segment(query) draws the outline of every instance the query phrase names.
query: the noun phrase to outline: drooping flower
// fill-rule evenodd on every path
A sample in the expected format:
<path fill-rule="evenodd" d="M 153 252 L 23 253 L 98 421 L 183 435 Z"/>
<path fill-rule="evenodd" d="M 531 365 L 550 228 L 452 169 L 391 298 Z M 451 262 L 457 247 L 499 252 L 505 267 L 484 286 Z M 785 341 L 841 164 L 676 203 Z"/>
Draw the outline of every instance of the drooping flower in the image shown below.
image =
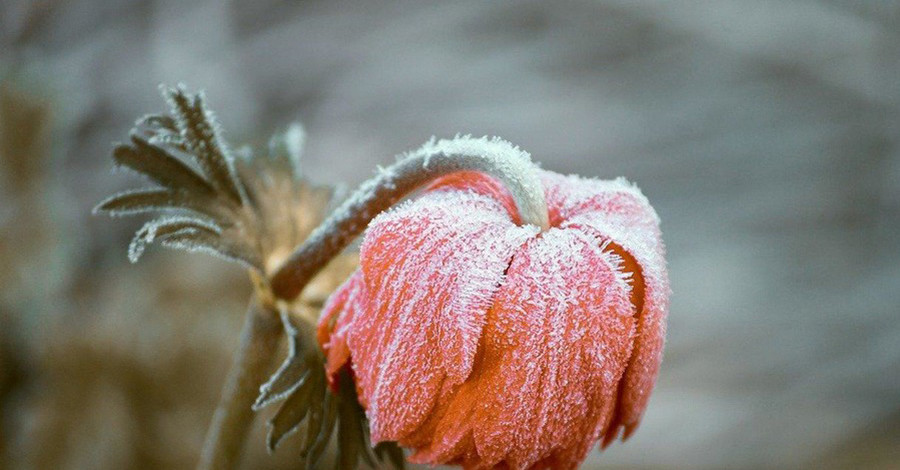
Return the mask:
<path fill-rule="evenodd" d="M 460 172 L 438 179 L 421 196 L 376 217 L 369 226 L 361 245 L 360 267 L 328 301 L 319 324 L 319 340 L 327 357 L 326 370 L 332 378 L 349 365 L 352 369 L 361 405 L 366 409 L 373 442 L 394 441 L 413 450 L 410 461 L 434 464 L 460 464 L 467 468 L 576 468 L 599 439 L 606 445 L 621 433 L 626 439 L 638 425 L 657 376 L 665 334 L 669 290 L 658 218 L 639 189 L 623 180 L 598 181 L 540 171 L 549 213 L 549 230 L 521 224 L 513 200 L 499 182 L 478 172 Z"/>

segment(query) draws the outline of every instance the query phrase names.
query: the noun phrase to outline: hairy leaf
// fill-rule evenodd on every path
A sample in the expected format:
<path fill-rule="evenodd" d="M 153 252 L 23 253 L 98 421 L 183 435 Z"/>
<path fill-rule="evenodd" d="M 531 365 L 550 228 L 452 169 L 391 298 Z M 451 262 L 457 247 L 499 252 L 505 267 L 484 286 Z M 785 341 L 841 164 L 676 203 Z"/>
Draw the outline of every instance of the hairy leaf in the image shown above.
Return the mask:
<path fill-rule="evenodd" d="M 370 468 L 378 468 L 376 461 L 398 468 L 403 468 L 403 454 L 396 445 L 384 444 L 374 450 L 370 444 L 365 413 L 358 400 L 354 383 L 349 368 L 338 375 L 337 390 L 333 392 L 327 385 L 323 356 L 313 342 L 302 342 L 302 336 L 305 332 L 286 311 L 282 311 L 282 322 L 290 340 L 290 351 L 288 357 L 266 385 L 261 387 L 254 410 L 279 400 L 285 400 L 269 423 L 268 445 L 271 451 L 285 437 L 305 421 L 306 432 L 302 452 L 308 468 L 319 468 L 321 456 L 334 433 L 337 444 L 336 468 L 343 469 L 357 468 L 362 461 Z"/>
<path fill-rule="evenodd" d="M 342 372 L 339 378 L 340 410 L 340 419 L 338 429 L 338 468 L 356 468 L 360 456 L 370 465 L 374 467 L 374 462 L 369 454 L 370 448 L 362 428 L 364 415 L 361 416 L 361 409 L 358 403 L 352 379 L 347 372 Z"/>
<path fill-rule="evenodd" d="M 104 200 L 94 208 L 94 213 L 104 212 L 114 217 L 144 213 L 177 210 L 187 210 L 204 215 L 220 223 L 227 221 L 220 207 L 216 206 L 210 198 L 191 194 L 183 191 L 174 191 L 163 188 L 152 188 L 127 191 L 115 194 Z"/>
<path fill-rule="evenodd" d="M 312 405 L 312 401 L 320 398 L 312 396 L 316 392 L 320 392 L 315 385 L 316 379 L 304 381 L 298 388 L 296 388 L 282 405 L 274 416 L 269 422 L 269 432 L 267 438 L 267 445 L 269 450 L 273 451 L 280 440 L 288 434 L 296 430 L 305 418 Z"/>
<path fill-rule="evenodd" d="M 385 462 L 386 458 L 391 463 L 393 467 L 400 470 L 405 469 L 405 458 L 402 449 L 395 443 L 397 442 L 384 441 L 374 447 L 374 452 L 380 462 Z"/>
<path fill-rule="evenodd" d="M 188 228 L 180 231 L 156 236 L 161 244 L 169 248 L 180 249 L 187 251 L 201 251 L 222 257 L 228 260 L 239 262 L 253 268 L 261 269 L 261 262 L 256 253 L 247 249 L 243 245 L 229 243 L 228 239 L 221 236 L 221 233 L 216 233 L 204 230 L 199 230 Z"/>
<path fill-rule="evenodd" d="M 324 425 L 326 404 L 325 400 L 328 393 L 325 382 L 324 369 L 321 375 L 314 375 L 311 381 L 316 392 L 313 397 L 306 426 L 306 434 L 301 455 L 308 460 L 309 451 L 313 448 L 318 440 Z"/>
<path fill-rule="evenodd" d="M 143 128 L 165 130 L 176 132 L 178 132 L 177 124 L 174 118 L 164 115 L 160 115 L 148 114 L 137 119 L 135 123 L 135 128 Z"/>
<path fill-rule="evenodd" d="M 166 151 L 149 143 L 138 136 L 132 135 L 132 145 L 118 145 L 113 152 L 113 158 L 117 165 L 127 167 L 149 178 L 162 186 L 175 190 L 181 190 L 195 194 L 213 195 L 215 189 L 191 168 Z"/>
<path fill-rule="evenodd" d="M 104 200 L 94 208 L 94 213 L 105 212 L 112 216 L 118 216 L 165 210 L 170 209 L 178 204 L 175 200 L 176 194 L 169 190 L 165 189 L 142 189 L 118 193 L 111 196 Z"/>
<path fill-rule="evenodd" d="M 288 127 L 285 131 L 273 135 L 269 142 L 268 156 L 269 160 L 275 162 L 284 173 L 293 175 L 295 178 L 301 176 L 301 160 L 306 138 L 306 134 L 303 126 L 298 123 L 294 123 Z"/>
<path fill-rule="evenodd" d="M 281 400 L 310 378 L 311 373 L 319 373 L 316 369 L 322 367 L 321 360 L 317 351 L 312 348 L 304 349 L 300 331 L 293 325 L 290 316 L 287 312 L 282 312 L 282 321 L 289 339 L 289 352 L 288 356 L 270 380 L 260 387 L 260 394 L 252 407 L 255 411 L 275 401 Z"/>
<path fill-rule="evenodd" d="M 164 95 L 168 100 L 179 129 L 191 154 L 196 160 L 214 187 L 223 192 L 235 202 L 240 203 L 242 199 L 233 167 L 232 159 L 227 146 L 220 136 L 221 132 L 213 114 L 206 108 L 202 94 L 188 94 L 184 88 L 180 87 L 164 89 Z"/>
<path fill-rule="evenodd" d="M 147 245 L 151 243 L 159 237 L 175 233 L 186 229 L 190 229 L 198 232 L 203 232 L 215 235 L 221 233 L 220 228 L 213 224 L 197 218 L 187 217 L 163 217 L 151 221 L 147 223 L 137 232 L 130 245 L 128 250 L 129 258 L 132 262 L 136 262 L 143 253 Z"/>
<path fill-rule="evenodd" d="M 133 133 L 140 136 L 146 141 L 154 145 L 164 148 L 171 149 L 186 155 L 190 154 L 190 150 L 185 139 L 181 134 L 174 119 L 170 116 L 158 115 L 146 115 L 136 121 Z"/>
<path fill-rule="evenodd" d="M 324 396 L 324 415 L 322 420 L 322 424 L 317 437 L 313 445 L 306 449 L 306 466 L 307 470 L 312 470 L 320 468 L 319 462 L 331 438 L 337 418 L 338 412 L 339 399 L 326 389 Z"/>

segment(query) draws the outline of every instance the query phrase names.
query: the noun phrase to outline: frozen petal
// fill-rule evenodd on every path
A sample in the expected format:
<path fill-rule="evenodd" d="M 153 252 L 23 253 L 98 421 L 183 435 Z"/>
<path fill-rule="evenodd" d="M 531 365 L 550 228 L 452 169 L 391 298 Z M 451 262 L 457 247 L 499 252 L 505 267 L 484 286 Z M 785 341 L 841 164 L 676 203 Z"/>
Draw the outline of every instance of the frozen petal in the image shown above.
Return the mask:
<path fill-rule="evenodd" d="M 506 211 L 509 216 L 516 225 L 521 225 L 521 219 L 516 208 L 516 204 L 508 190 L 500 182 L 488 175 L 483 173 L 472 171 L 462 171 L 447 175 L 436 180 L 429 186 L 428 190 L 430 191 L 455 189 L 474 193 L 486 196 L 500 203 Z"/>
<path fill-rule="evenodd" d="M 550 216 L 551 225 L 560 226 L 565 221 L 586 213 L 601 214 L 610 222 L 635 228 L 640 227 L 645 229 L 658 231 L 659 219 L 647 200 L 638 188 L 623 178 L 612 180 L 586 179 L 575 175 L 566 176 L 543 170 L 541 177 Z"/>
<path fill-rule="evenodd" d="M 420 462 L 461 462 L 468 468 L 490 468 L 501 463 L 513 468 L 575 468 L 590 449 L 611 416 L 616 389 L 630 354 L 635 325 L 627 284 L 616 270 L 615 255 L 601 249 L 597 239 L 580 232 L 551 229 L 528 243 L 514 258 L 504 283 L 488 316 L 474 372 L 467 382 L 461 386 L 444 411 L 430 444 L 418 449 L 410 459 Z"/>
<path fill-rule="evenodd" d="M 486 314 L 514 251 L 536 233 L 536 228 L 516 226 L 498 201 L 471 191 L 435 190 L 378 217 L 369 225 L 361 251 L 361 266 L 366 284 L 367 308 L 357 313 L 349 340 L 358 381 L 368 407 L 373 441 L 400 440 L 420 426 L 442 390 L 450 390 L 448 386 L 462 383 L 470 374 Z"/>
<path fill-rule="evenodd" d="M 664 255 L 665 251 L 659 228 L 659 220 L 655 212 L 638 189 L 622 179 L 606 182 L 548 174 L 544 180 L 548 187 L 548 202 L 558 215 L 557 223 L 559 227 L 580 230 L 612 243 L 608 246 L 621 257 L 624 270 L 632 273 L 635 293 L 644 295 L 633 300 L 640 309 L 634 351 L 624 376 L 614 417 L 604 437 L 605 446 L 617 436 L 620 428 L 625 428 L 623 439 L 627 437 L 637 428 L 656 379 L 662 357 L 670 292 Z"/>
<path fill-rule="evenodd" d="M 326 357 L 326 371 L 330 385 L 334 386 L 334 380 L 338 372 L 350 359 L 350 352 L 347 341 L 348 330 L 352 324 L 355 314 L 361 307 L 360 303 L 364 294 L 362 273 L 358 268 L 332 295 L 325 304 L 317 328 L 317 339 Z"/>
<path fill-rule="evenodd" d="M 609 416 L 616 389 L 630 354 L 635 325 L 628 287 L 617 270 L 611 253 L 602 249 L 597 239 L 576 231 L 551 229 L 529 244 L 515 259 L 509 270 L 507 282 L 499 294 L 489 325 L 498 329 L 485 332 L 486 354 L 496 350 L 501 356 L 485 359 L 486 367 L 494 369 L 492 378 L 485 381 L 484 399 L 475 416 L 480 425 L 475 431 L 475 443 L 482 458 L 489 463 L 503 457 L 513 468 L 525 468 L 545 459 L 557 459 L 560 468 L 575 468 L 592 446 Z M 515 394 L 491 394 L 489 390 L 518 390 Z"/>

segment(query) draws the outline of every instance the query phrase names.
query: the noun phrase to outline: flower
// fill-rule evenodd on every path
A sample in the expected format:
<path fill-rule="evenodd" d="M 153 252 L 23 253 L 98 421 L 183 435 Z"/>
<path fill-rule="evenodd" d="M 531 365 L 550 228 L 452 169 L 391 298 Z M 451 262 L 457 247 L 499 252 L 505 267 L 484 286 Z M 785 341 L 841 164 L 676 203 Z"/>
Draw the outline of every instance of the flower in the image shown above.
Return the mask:
<path fill-rule="evenodd" d="M 369 420 L 372 442 L 394 441 L 413 450 L 410 461 L 433 464 L 460 464 L 467 468 L 576 468 L 599 439 L 607 446 L 624 428 L 623 439 L 631 435 L 639 423 L 655 381 L 663 350 L 669 291 L 658 217 L 640 191 L 623 179 L 601 181 L 540 171 L 551 224 L 548 230 L 521 224 L 512 199 L 499 182 L 479 172 L 458 172 L 437 180 L 420 196 L 378 216 L 370 223 L 361 245 L 360 267 L 327 301 L 319 324 L 318 339 L 326 355 L 326 371 L 332 379 L 347 366 L 352 367 L 359 398 Z"/>

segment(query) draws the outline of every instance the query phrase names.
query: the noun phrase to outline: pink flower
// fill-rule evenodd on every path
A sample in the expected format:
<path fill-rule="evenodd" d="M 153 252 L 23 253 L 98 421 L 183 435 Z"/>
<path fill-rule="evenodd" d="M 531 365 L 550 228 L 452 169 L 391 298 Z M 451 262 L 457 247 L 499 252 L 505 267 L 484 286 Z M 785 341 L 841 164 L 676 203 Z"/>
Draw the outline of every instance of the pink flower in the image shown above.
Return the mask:
<path fill-rule="evenodd" d="M 600 438 L 606 446 L 624 429 L 623 440 L 637 428 L 656 378 L 663 350 L 669 291 L 658 217 L 639 190 L 623 180 L 599 181 L 541 171 L 551 228 L 541 233 L 535 226 L 520 226 L 514 203 L 504 188 L 489 176 L 472 172 L 456 173 L 436 181 L 423 195 L 377 217 L 369 224 L 361 249 L 360 269 L 328 300 L 319 327 L 319 340 L 327 356 L 327 372 L 332 376 L 348 364 L 352 365 L 360 400 L 369 419 L 373 443 L 388 440 L 412 449 L 411 462 L 460 464 L 467 468 L 576 468 Z"/>

